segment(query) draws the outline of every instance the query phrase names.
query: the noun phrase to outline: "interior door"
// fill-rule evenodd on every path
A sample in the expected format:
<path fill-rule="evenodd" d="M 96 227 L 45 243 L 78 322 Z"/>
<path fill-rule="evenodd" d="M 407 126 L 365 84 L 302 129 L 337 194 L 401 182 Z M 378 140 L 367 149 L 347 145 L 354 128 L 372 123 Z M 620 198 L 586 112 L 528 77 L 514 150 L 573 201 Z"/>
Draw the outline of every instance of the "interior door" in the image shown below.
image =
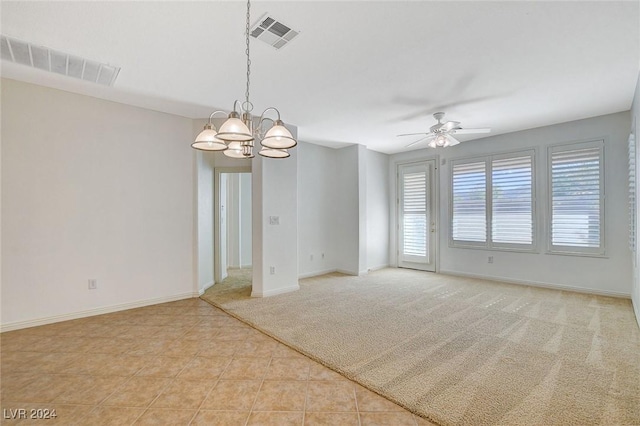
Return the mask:
<path fill-rule="evenodd" d="M 398 165 L 398 267 L 417 269 L 435 272 L 436 228 L 434 198 L 434 180 L 435 160 L 429 160 L 424 162 Z"/>

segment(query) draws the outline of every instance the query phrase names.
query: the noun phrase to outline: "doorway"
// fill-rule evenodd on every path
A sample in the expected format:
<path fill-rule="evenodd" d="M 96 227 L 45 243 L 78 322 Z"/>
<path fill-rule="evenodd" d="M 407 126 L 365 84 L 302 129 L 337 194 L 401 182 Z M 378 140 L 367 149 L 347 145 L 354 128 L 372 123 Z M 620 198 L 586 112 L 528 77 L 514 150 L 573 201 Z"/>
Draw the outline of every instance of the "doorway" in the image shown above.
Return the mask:
<path fill-rule="evenodd" d="M 435 177 L 436 164 L 435 160 L 428 160 L 417 163 L 403 164 L 398 165 L 398 210 L 397 214 L 398 222 L 398 266 L 401 267 L 435 272 L 436 245 L 436 232 Z"/>
<path fill-rule="evenodd" d="M 251 172 L 250 168 L 215 168 L 214 197 L 215 201 L 214 212 L 214 239 L 215 243 L 214 254 L 214 278 L 216 283 L 220 283 L 230 276 L 234 278 L 251 276 L 252 258 L 252 223 Z"/>

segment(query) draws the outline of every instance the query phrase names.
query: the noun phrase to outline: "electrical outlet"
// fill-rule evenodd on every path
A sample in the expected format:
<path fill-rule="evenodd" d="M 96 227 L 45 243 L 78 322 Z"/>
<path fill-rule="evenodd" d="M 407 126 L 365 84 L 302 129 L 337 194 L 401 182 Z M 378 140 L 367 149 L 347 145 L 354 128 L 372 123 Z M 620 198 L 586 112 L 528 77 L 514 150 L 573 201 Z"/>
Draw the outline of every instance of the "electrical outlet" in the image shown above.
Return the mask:
<path fill-rule="evenodd" d="M 270 273 L 271 275 L 275 275 L 276 272 L 275 267 L 276 266 L 271 266 L 270 269 Z"/>
<path fill-rule="evenodd" d="M 269 224 L 272 225 L 279 225 L 279 216 L 270 216 L 269 219 Z"/>
<path fill-rule="evenodd" d="M 89 279 L 88 282 L 88 290 L 97 289 L 97 280 L 95 279 Z"/>
<path fill-rule="evenodd" d="M 494 263 L 494 257 L 492 256 L 488 256 L 488 263 L 490 264 Z"/>

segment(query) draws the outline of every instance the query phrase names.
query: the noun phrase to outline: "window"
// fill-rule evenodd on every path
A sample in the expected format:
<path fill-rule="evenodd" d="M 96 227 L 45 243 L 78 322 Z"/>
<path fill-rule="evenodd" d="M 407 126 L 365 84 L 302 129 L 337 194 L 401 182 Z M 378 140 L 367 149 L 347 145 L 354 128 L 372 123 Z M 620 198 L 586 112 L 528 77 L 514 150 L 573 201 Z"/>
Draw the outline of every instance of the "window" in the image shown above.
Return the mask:
<path fill-rule="evenodd" d="M 481 243 L 486 242 L 486 232 L 487 228 L 486 217 L 486 161 L 457 164 L 453 165 L 453 203 L 452 232 L 454 241 Z"/>
<path fill-rule="evenodd" d="M 550 229 L 550 251 L 563 253 L 604 255 L 604 234 L 603 230 L 604 204 L 603 140 L 584 143 L 553 146 L 549 148 L 550 215 L 551 219 Z"/>
<path fill-rule="evenodd" d="M 415 172 L 403 172 L 402 176 L 403 180 L 402 206 L 403 230 L 403 255 L 422 257 L 427 257 L 427 232 L 428 227 L 426 190 L 427 184 L 427 175 L 426 170 Z"/>
<path fill-rule="evenodd" d="M 534 250 L 534 186 L 533 171 L 534 151 L 524 152 L 465 160 L 454 160 L 452 167 L 452 227 L 451 238 L 453 246 Z"/>
<path fill-rule="evenodd" d="M 523 156 L 492 160 L 492 242 L 497 243 L 530 246 L 533 242 L 533 207 L 532 154 Z"/>

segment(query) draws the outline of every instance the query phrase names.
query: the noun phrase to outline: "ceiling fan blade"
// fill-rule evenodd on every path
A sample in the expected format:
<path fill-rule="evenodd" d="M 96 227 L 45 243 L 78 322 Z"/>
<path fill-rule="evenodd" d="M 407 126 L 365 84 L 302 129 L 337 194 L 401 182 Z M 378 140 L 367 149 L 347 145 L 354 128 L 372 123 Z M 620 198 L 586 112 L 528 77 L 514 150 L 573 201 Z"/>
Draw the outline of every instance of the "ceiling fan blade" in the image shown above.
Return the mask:
<path fill-rule="evenodd" d="M 447 131 L 454 129 L 460 125 L 460 122 L 454 121 L 448 121 L 448 122 L 441 124 L 443 125 L 439 128 L 442 130 Z"/>
<path fill-rule="evenodd" d="M 445 134 L 445 136 L 448 142 L 448 145 L 445 145 L 450 147 L 453 146 L 460 144 L 460 141 L 456 139 L 452 136 L 449 134 Z"/>
<path fill-rule="evenodd" d="M 459 129 L 454 129 L 453 128 L 452 133 L 459 134 L 466 134 L 485 133 L 490 133 L 492 129 L 488 128 L 479 128 L 473 129 L 461 128 L 457 128 Z"/>
<path fill-rule="evenodd" d="M 422 132 L 418 133 L 404 134 L 400 134 L 396 136 L 398 137 L 407 136 L 424 135 L 426 135 L 430 134 L 425 132 Z"/>
<path fill-rule="evenodd" d="M 406 148 L 408 148 L 421 142 L 433 139 L 434 135 L 428 135 L 424 137 L 415 141 L 408 145 L 406 145 Z"/>

